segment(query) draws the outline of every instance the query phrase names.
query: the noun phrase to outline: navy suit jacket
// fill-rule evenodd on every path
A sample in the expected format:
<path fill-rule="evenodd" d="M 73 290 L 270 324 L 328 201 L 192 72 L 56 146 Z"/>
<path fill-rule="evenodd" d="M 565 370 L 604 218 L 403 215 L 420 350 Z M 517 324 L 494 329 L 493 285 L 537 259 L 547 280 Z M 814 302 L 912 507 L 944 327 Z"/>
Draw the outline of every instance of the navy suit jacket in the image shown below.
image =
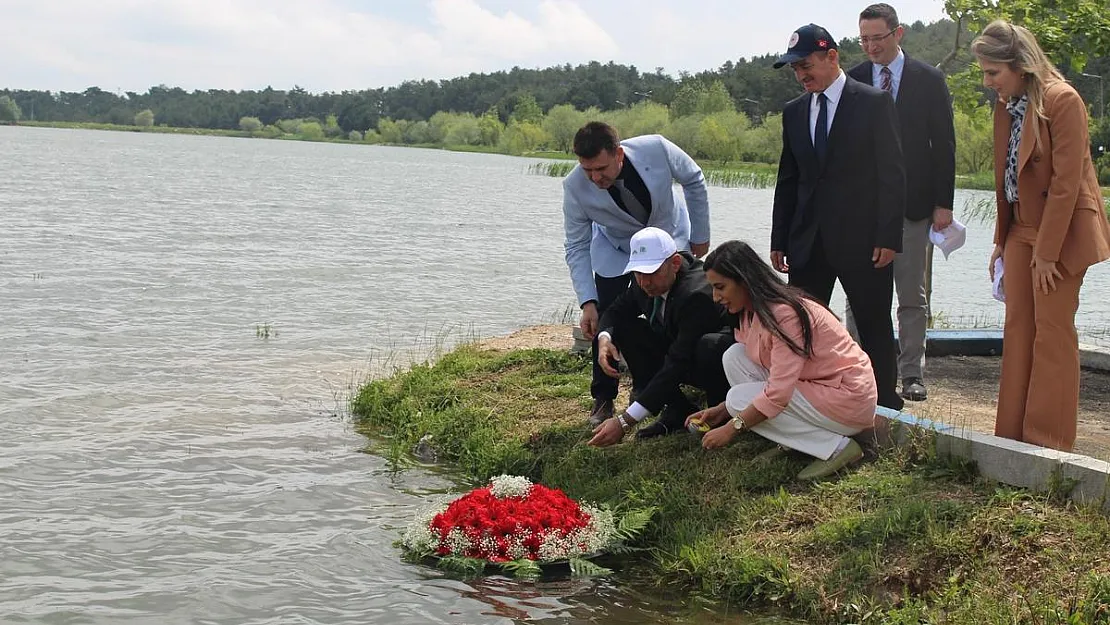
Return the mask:
<path fill-rule="evenodd" d="M 812 255 L 812 248 L 819 232 L 827 261 L 839 271 L 873 267 L 873 248 L 880 247 L 901 251 L 903 219 L 906 193 L 905 176 L 894 102 L 888 93 L 848 77 L 828 135 L 825 162 L 821 164 L 814 150 L 809 128 L 810 92 L 788 102 L 783 111 L 783 145 L 774 200 L 771 241 L 771 250 L 784 252 L 792 269 L 804 267 Z"/>
<path fill-rule="evenodd" d="M 955 138 L 951 97 L 943 73 L 935 67 L 906 55 L 896 105 L 899 121 L 901 142 L 906 170 L 906 218 L 913 221 L 930 219 L 934 207 L 953 208 L 955 168 Z M 873 63 L 867 60 L 848 71 L 850 77 L 866 84 L 873 84 Z"/>

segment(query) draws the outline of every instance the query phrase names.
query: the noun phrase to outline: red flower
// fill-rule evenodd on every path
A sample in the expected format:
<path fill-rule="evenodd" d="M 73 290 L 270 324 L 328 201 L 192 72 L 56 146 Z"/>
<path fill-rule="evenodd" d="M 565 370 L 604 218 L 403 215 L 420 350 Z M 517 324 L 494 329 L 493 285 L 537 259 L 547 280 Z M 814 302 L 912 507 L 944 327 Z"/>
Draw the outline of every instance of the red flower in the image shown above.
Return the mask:
<path fill-rule="evenodd" d="M 451 502 L 447 508 L 432 519 L 428 528 L 440 539 L 435 552 L 440 555 L 447 555 L 460 545 L 450 545 L 446 540 L 453 530 L 460 530 L 467 540 L 462 555 L 500 562 L 511 560 L 519 555 L 518 549 L 522 548 L 526 558 L 537 559 L 539 549 L 545 537 L 552 535 L 563 537 L 590 524 L 590 516 L 560 490 L 533 484 L 526 497 L 510 497 L 502 499 L 492 495 L 489 487 L 478 488 Z M 578 544 L 579 550 L 584 551 L 587 546 Z"/>

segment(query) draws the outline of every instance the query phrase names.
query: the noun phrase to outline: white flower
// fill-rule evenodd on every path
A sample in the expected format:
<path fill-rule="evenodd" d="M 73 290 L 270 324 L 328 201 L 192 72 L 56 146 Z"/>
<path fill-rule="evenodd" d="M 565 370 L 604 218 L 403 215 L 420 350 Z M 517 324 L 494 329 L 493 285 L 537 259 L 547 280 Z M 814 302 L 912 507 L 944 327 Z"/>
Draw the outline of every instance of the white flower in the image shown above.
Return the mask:
<path fill-rule="evenodd" d="M 532 486 L 532 482 L 525 477 L 517 476 L 503 475 L 492 478 L 490 485 L 491 487 L 491 494 L 495 497 L 502 499 L 513 497 L 518 497 L 523 498 L 527 496 Z"/>
<path fill-rule="evenodd" d="M 438 547 L 439 537 L 431 529 L 431 523 L 435 516 L 446 510 L 451 500 L 451 496 L 442 496 L 436 501 L 420 509 L 412 520 L 405 528 L 402 533 L 402 544 L 405 548 L 418 553 L 434 551 Z"/>

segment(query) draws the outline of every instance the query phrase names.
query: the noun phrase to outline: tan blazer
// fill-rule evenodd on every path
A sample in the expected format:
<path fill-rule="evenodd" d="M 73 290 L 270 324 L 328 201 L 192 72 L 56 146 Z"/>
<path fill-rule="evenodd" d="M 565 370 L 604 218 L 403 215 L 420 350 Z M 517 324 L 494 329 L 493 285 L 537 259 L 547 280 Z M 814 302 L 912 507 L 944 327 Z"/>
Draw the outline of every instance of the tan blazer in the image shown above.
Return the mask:
<path fill-rule="evenodd" d="M 1049 261 L 1059 261 L 1070 274 L 1077 274 L 1093 264 L 1110 258 L 1110 229 L 1089 149 L 1088 120 L 1086 108 L 1078 93 L 1067 82 L 1050 83 L 1045 91 L 1044 108 L 1048 121 L 1038 119 L 1031 107 L 1025 116 L 1018 158 L 1018 192 L 1020 216 L 1023 222 L 1036 228 L 1038 233 L 1034 249 L 1035 255 Z M 1013 218 L 1012 208 L 1006 198 L 1003 180 L 1012 120 L 1004 103 L 996 101 L 994 115 L 994 143 L 997 219 L 994 243 L 1003 246 Z M 1041 134 L 1039 148 L 1034 135 L 1034 129 Z"/>

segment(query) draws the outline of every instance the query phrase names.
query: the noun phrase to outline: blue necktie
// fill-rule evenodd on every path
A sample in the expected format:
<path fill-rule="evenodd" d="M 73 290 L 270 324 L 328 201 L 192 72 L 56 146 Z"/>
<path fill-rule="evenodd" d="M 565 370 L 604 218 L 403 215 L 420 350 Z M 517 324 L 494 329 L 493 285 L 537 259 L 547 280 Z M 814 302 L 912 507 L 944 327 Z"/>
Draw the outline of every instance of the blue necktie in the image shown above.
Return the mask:
<path fill-rule="evenodd" d="M 817 117 L 814 135 L 814 148 L 818 158 L 819 162 L 824 163 L 827 146 L 828 118 L 827 98 L 824 93 L 818 94 L 819 112 Z"/>

